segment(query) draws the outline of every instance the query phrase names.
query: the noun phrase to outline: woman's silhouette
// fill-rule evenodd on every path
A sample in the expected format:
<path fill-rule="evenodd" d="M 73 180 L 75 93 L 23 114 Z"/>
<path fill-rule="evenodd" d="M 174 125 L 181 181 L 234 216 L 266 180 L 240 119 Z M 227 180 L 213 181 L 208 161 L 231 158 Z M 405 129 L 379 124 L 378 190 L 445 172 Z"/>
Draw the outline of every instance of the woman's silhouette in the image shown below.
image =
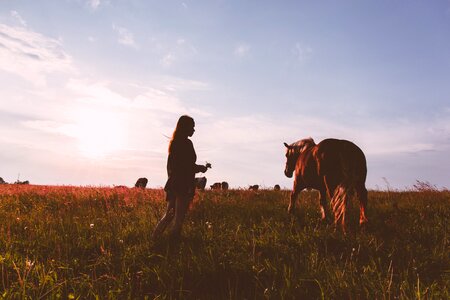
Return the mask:
<path fill-rule="evenodd" d="M 195 174 L 199 172 L 206 172 L 209 164 L 205 166 L 196 164 L 196 154 L 192 142 L 189 138 L 195 133 L 195 122 L 190 116 L 184 115 L 179 118 L 171 140 L 169 144 L 167 167 L 168 179 L 165 185 L 164 189 L 166 193 L 167 207 L 166 213 L 159 222 L 154 230 L 153 237 L 155 239 L 161 235 L 175 216 L 175 222 L 172 232 L 172 236 L 177 237 L 180 235 L 183 221 L 191 200 L 193 199 L 195 192 Z"/>

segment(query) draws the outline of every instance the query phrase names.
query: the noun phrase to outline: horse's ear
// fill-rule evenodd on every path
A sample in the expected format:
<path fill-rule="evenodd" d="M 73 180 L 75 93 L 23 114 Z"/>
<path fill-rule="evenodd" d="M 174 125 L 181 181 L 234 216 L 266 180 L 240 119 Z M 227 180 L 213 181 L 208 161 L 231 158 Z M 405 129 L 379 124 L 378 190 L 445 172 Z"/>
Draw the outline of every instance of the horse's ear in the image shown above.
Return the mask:
<path fill-rule="evenodd" d="M 286 148 L 290 148 L 290 146 L 285 142 L 284 141 L 284 145 Z"/>

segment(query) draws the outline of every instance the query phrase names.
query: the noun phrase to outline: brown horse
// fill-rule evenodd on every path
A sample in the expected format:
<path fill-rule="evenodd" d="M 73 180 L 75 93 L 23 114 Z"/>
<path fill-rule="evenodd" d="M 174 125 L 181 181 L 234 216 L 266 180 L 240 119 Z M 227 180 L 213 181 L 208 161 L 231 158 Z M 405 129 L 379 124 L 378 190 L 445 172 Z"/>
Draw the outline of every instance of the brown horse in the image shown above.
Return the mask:
<path fill-rule="evenodd" d="M 313 139 L 309 138 L 290 144 L 284 143 L 287 149 L 286 154 L 287 160 L 284 173 L 287 177 L 291 178 L 295 169 L 295 177 L 288 210 L 291 214 L 295 208 L 295 203 L 299 193 L 306 188 L 317 189 L 320 193 L 320 206 L 322 218 L 325 221 L 327 217 L 326 203 L 326 194 L 331 200 L 331 204 L 334 215 L 334 221 L 336 225 L 340 222 L 344 233 L 346 228 L 346 211 L 348 202 L 355 192 L 360 204 L 360 217 L 359 222 L 361 226 L 368 221 L 365 214 L 367 203 L 367 191 L 365 184 L 367 169 L 365 156 L 361 149 L 350 141 L 334 139 L 325 139 L 316 145 Z"/>

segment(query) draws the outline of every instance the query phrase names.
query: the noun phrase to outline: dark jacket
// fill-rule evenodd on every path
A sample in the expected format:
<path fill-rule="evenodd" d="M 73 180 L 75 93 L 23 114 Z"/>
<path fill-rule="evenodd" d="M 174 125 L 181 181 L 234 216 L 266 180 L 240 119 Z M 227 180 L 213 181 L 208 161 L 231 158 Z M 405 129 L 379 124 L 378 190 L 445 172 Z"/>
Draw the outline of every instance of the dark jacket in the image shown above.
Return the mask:
<path fill-rule="evenodd" d="M 195 192 L 195 173 L 200 171 L 201 166 L 196 165 L 196 154 L 191 140 L 186 138 L 187 139 L 176 139 L 172 141 L 169 151 L 167 166 L 168 179 L 164 188 L 167 194 L 167 200 L 173 194 L 193 197 Z"/>

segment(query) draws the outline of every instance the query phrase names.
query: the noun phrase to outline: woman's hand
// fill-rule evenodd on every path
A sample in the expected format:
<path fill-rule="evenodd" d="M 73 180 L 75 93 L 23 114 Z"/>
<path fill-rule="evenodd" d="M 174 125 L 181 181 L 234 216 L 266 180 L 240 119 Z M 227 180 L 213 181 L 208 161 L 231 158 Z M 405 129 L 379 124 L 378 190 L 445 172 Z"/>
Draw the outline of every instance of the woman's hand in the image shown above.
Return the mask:
<path fill-rule="evenodd" d="M 210 163 L 206 163 L 206 165 L 196 165 L 196 173 L 201 172 L 201 173 L 205 173 L 209 167 L 210 168 L 211 168 L 211 164 Z"/>

